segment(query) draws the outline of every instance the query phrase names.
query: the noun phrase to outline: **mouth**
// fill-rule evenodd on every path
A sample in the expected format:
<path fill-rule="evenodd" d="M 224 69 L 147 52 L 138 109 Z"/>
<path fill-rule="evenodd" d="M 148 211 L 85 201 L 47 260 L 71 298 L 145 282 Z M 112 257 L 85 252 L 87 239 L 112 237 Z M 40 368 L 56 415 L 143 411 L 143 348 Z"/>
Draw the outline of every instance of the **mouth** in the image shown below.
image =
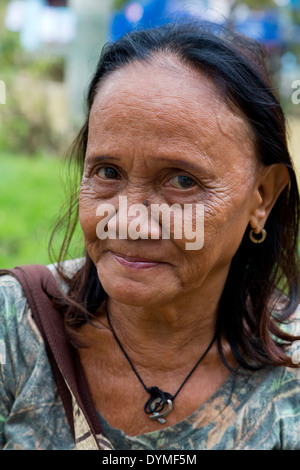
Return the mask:
<path fill-rule="evenodd" d="M 123 266 L 130 268 L 139 269 L 149 269 L 165 263 L 156 260 L 134 256 L 129 256 L 114 252 L 112 252 L 114 258 L 117 262 Z"/>

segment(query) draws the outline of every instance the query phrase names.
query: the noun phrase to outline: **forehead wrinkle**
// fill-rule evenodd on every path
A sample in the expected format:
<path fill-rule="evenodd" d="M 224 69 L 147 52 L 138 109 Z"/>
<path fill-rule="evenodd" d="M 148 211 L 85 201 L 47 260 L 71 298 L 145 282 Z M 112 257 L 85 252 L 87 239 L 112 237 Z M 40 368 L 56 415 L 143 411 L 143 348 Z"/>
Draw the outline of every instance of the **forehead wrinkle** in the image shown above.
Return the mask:
<path fill-rule="evenodd" d="M 152 142 L 155 140 L 156 155 L 162 158 L 177 155 L 184 159 L 186 154 L 191 158 L 200 159 L 207 162 L 207 164 L 212 164 L 211 159 L 212 152 L 217 156 L 216 148 L 219 142 L 214 123 L 206 119 L 202 120 L 202 127 L 200 117 L 198 121 L 190 118 L 187 107 L 181 117 L 177 111 L 175 122 L 173 119 L 169 121 L 162 111 L 157 112 L 147 109 L 147 118 L 148 122 L 152 121 L 151 133 L 145 136 L 145 115 L 144 111 L 140 119 L 136 119 L 136 114 L 133 116 L 127 114 L 129 110 L 136 109 L 130 105 L 126 107 L 126 113 L 123 113 L 121 109 L 112 105 L 113 113 L 117 113 L 112 125 L 110 109 L 109 107 L 103 110 L 101 117 L 100 127 L 94 128 L 90 125 L 90 129 L 98 138 L 107 131 L 109 131 L 110 138 L 104 139 L 100 146 L 105 150 L 107 144 L 109 148 L 118 147 L 118 138 L 121 126 L 125 125 L 126 131 L 122 136 L 122 149 L 128 148 L 133 156 L 133 147 L 139 145 L 135 137 L 142 136 L 142 148 L 136 148 L 136 152 L 144 156 L 145 161 L 152 156 Z M 111 138 L 115 135 L 115 144 L 111 142 Z M 96 140 L 93 146 L 96 150 L 98 145 Z M 186 120 L 189 124 L 187 131 L 186 127 Z"/>
<path fill-rule="evenodd" d="M 153 61 L 145 63 L 135 63 L 127 65 L 108 76 L 100 86 L 91 111 L 91 119 L 98 118 L 101 123 L 100 128 L 113 130 L 111 119 L 113 115 L 115 131 L 126 122 L 127 130 L 126 138 L 137 133 L 145 134 L 145 121 L 152 125 L 151 132 L 158 135 L 164 146 L 163 138 L 179 139 L 182 146 L 188 141 L 193 142 L 195 147 L 207 154 L 206 147 L 215 148 L 219 137 L 224 136 L 229 146 L 233 142 L 241 147 L 241 151 L 253 154 L 252 141 L 249 137 L 249 126 L 246 120 L 239 113 L 235 114 L 228 106 L 215 84 L 202 73 L 190 66 L 186 66 L 177 59 L 175 65 L 172 57 L 173 71 L 168 69 L 168 74 L 163 75 L 166 81 L 162 80 L 161 71 L 166 72 L 166 67 Z M 142 95 L 139 85 L 141 79 L 147 85 L 142 87 Z M 180 67 L 180 75 L 173 72 Z M 150 66 L 152 74 L 148 74 Z M 174 80 L 178 82 L 174 87 Z"/>
<path fill-rule="evenodd" d="M 191 97 L 181 93 L 177 93 L 172 96 L 166 94 L 165 90 L 155 90 L 148 95 L 142 96 L 134 89 L 130 91 L 130 96 L 126 86 L 125 90 L 118 89 L 118 93 L 106 96 L 99 96 L 93 107 L 90 118 L 90 128 L 95 127 L 99 133 L 100 129 L 104 131 L 108 130 L 119 130 L 121 125 L 126 123 L 128 134 L 138 132 L 145 133 L 145 121 L 154 126 L 151 129 L 154 135 L 158 134 L 161 138 L 166 137 L 173 139 L 191 137 L 197 140 L 199 139 L 199 125 L 205 129 L 205 137 L 213 136 L 213 121 L 206 118 L 203 114 L 203 106 L 199 106 L 198 111 L 195 115 L 195 101 L 191 100 Z"/>
<path fill-rule="evenodd" d="M 151 127 L 151 133 L 148 134 L 144 124 L 145 119 L 141 119 L 137 120 L 118 113 L 118 118 L 111 122 L 109 110 L 105 110 L 108 114 L 107 120 L 102 114 L 100 125 L 90 125 L 90 131 L 96 138 L 89 138 L 89 145 L 90 151 L 93 147 L 93 152 L 97 152 L 97 146 L 100 145 L 102 152 L 106 153 L 106 147 L 117 155 L 127 148 L 133 156 L 135 146 L 137 152 L 146 159 L 150 156 L 153 149 L 153 141 L 155 145 L 155 154 L 162 158 L 176 155 L 184 159 L 184 155 L 197 156 L 200 152 L 202 158 L 208 159 L 207 147 L 211 136 L 213 136 L 213 130 L 209 131 L 207 124 L 205 135 L 200 134 L 194 130 L 190 120 L 189 132 L 185 127 L 180 126 L 180 122 L 184 119 L 177 118 L 175 122 L 153 113 L 153 122 L 154 126 Z M 122 145 L 119 150 L 118 139 L 122 137 Z M 125 132 L 120 135 L 120 126 L 122 125 Z M 105 135 L 106 131 L 109 131 L 105 138 L 101 140 L 101 135 Z M 141 136 L 141 141 L 137 142 L 136 137 Z M 139 143 L 143 146 L 138 148 Z"/>
<path fill-rule="evenodd" d="M 169 107 L 169 100 L 177 104 L 182 102 L 182 108 L 183 114 L 192 98 L 194 104 L 199 98 L 199 94 L 196 90 L 205 88 L 205 94 L 206 100 L 211 97 L 211 103 L 215 101 L 217 97 L 220 93 L 216 86 L 200 72 L 189 66 L 188 67 L 174 55 L 165 54 L 163 60 L 157 60 L 164 54 L 158 53 L 149 61 L 137 61 L 123 66 L 118 70 L 106 77 L 99 87 L 95 100 L 97 100 L 97 105 L 101 110 L 101 101 L 107 107 L 106 96 L 109 96 L 109 102 L 116 101 L 118 105 L 120 100 L 124 99 L 130 107 L 128 103 L 128 94 L 130 94 L 130 100 L 135 99 L 136 104 L 146 104 L 148 108 L 156 104 L 160 107 L 163 101 L 165 107 Z M 147 87 L 143 87 L 143 97 L 141 97 L 138 76 L 146 79 Z M 167 86 L 161 78 L 161 72 L 168 72 L 163 77 L 169 84 L 170 80 L 172 86 Z M 218 101 L 218 106 L 222 105 L 226 106 L 220 95 Z M 154 74 L 149 74 L 149 67 Z M 174 87 L 174 80 L 179 82 Z M 202 75 L 202 81 L 198 80 Z M 187 110 L 187 117 L 190 115 Z M 182 94 L 187 91 L 184 96 Z"/>
<path fill-rule="evenodd" d="M 130 118 L 130 113 L 140 112 L 145 113 L 156 120 L 162 118 L 167 122 L 168 116 L 166 112 L 176 110 L 176 118 L 187 119 L 190 125 L 193 121 L 197 124 L 201 119 L 205 125 L 209 124 L 203 112 L 206 108 L 215 108 L 215 117 L 225 111 L 227 118 L 223 123 L 220 129 L 225 136 L 227 128 L 226 123 L 231 116 L 231 122 L 239 126 L 244 129 L 247 124 L 243 118 L 229 110 L 226 103 L 216 91 L 214 84 L 207 81 L 199 83 L 199 76 L 200 72 L 196 72 L 198 76 L 197 84 L 193 81 L 193 86 L 186 91 L 186 80 L 183 80 L 184 87 L 179 87 L 167 88 L 159 84 L 148 84 L 148 89 L 143 89 L 143 96 L 141 96 L 135 75 L 130 78 L 126 76 L 126 81 L 122 79 L 122 88 L 116 83 L 117 92 L 110 94 L 113 90 L 113 84 L 110 83 L 107 90 L 101 88 L 92 108 L 92 113 L 96 115 L 100 113 L 106 113 L 102 117 L 103 120 L 110 118 L 112 113 L 121 120 L 125 117 Z M 199 105 L 197 118 L 196 122 L 191 116 L 195 111 L 195 103 Z M 204 87 L 205 93 L 200 89 Z M 127 106 L 122 109 L 122 105 Z"/>

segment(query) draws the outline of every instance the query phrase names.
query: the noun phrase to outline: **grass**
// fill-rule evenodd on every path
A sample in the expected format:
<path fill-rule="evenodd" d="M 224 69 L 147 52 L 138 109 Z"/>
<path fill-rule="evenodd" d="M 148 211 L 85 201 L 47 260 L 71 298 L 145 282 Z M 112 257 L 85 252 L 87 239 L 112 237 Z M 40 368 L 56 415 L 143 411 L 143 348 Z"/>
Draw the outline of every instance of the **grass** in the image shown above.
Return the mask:
<path fill-rule="evenodd" d="M 64 194 L 62 180 L 63 166 L 61 161 L 57 158 L 40 156 L 38 157 L 18 156 L 0 153 L 0 235 L 0 268 L 11 268 L 17 265 L 24 264 L 39 263 L 46 264 L 50 262 L 48 251 L 48 244 L 50 235 L 64 200 Z"/>

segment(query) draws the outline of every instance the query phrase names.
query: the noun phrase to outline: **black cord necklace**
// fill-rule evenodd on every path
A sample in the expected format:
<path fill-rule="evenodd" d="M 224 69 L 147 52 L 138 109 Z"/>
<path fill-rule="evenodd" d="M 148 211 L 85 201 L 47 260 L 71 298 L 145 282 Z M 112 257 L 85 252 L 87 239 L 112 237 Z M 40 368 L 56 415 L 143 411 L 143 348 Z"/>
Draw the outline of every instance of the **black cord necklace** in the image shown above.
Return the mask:
<path fill-rule="evenodd" d="M 172 410 L 173 406 L 173 402 L 187 381 L 210 350 L 216 338 L 216 333 L 214 336 L 208 347 L 184 380 L 174 395 L 167 392 L 164 392 L 156 386 L 151 387 L 147 387 L 133 365 L 131 360 L 126 352 L 117 336 L 110 320 L 108 308 L 106 310 L 108 323 L 116 341 L 125 357 L 129 363 L 133 371 L 142 385 L 146 392 L 150 394 L 150 397 L 147 401 L 144 407 L 145 412 L 152 420 L 157 419 L 162 424 L 166 423 L 164 417 L 168 415 Z"/>

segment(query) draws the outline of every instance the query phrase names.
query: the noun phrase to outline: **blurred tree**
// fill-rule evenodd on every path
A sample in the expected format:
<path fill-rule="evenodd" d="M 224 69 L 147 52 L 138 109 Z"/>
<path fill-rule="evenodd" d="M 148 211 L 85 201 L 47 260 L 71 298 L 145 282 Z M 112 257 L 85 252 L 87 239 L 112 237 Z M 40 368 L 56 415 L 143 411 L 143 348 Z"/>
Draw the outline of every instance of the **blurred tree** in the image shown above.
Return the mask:
<path fill-rule="evenodd" d="M 7 4 L 9 2 L 5 1 L 0 5 L 0 49 L 1 71 L 1 78 L 6 80 L 6 73 L 10 71 L 15 67 L 19 67 L 23 64 L 24 60 L 22 50 L 20 45 L 19 38 L 18 34 L 7 30 L 5 27 L 4 23 Z"/>
<path fill-rule="evenodd" d="M 46 102 L 47 90 L 53 90 L 50 83 L 53 82 L 62 84 L 64 77 L 64 61 L 62 57 L 45 53 L 31 54 L 22 49 L 18 32 L 9 31 L 5 26 L 5 17 L 8 0 L 1 0 L 0 5 L 0 79 L 5 82 L 7 91 L 6 106 L 0 106 L 0 149 L 14 153 L 22 152 L 33 155 L 40 151 L 58 154 L 63 147 L 63 137 L 57 133 L 51 120 L 48 110 L 50 99 Z"/>
<path fill-rule="evenodd" d="M 114 0 L 113 3 L 113 9 L 118 10 L 122 8 L 123 8 L 123 6 L 129 1 L 127 0 Z"/>
<path fill-rule="evenodd" d="M 231 5 L 230 7 L 232 12 L 238 5 L 242 4 L 246 4 L 249 8 L 253 9 L 257 9 L 261 10 L 267 7 L 271 7 L 278 6 L 274 0 L 242 0 L 244 1 L 238 0 L 231 0 Z"/>

